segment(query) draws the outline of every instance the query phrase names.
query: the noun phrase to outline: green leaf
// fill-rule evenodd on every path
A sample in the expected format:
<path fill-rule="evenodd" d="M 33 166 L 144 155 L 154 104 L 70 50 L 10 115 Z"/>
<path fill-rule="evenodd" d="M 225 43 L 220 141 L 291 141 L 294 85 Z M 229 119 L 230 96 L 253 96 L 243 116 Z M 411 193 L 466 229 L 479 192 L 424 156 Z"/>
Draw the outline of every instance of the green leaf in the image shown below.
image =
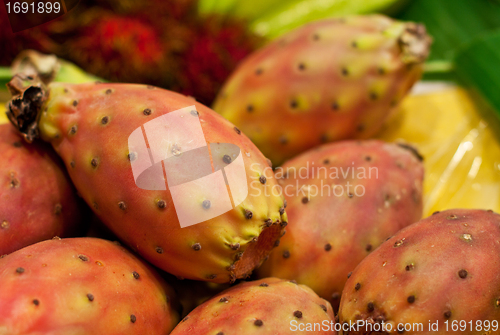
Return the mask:
<path fill-rule="evenodd" d="M 225 14 L 235 6 L 238 0 L 198 0 L 198 12 L 201 14 Z"/>
<path fill-rule="evenodd" d="M 9 67 L 0 67 L 0 90 L 6 90 L 6 85 L 12 78 L 12 76 L 11 71 Z"/>
<path fill-rule="evenodd" d="M 270 38 L 274 38 L 306 23 L 316 20 L 330 17 L 386 11 L 392 8 L 406 4 L 409 0 L 293 0 L 282 3 L 283 5 L 267 13 L 254 21 L 250 23 L 250 30 L 258 35 Z"/>
<path fill-rule="evenodd" d="M 500 119 L 500 29 L 475 39 L 464 48 L 458 52 L 455 61 L 455 68 L 458 76 L 464 83 L 482 96 L 490 106 L 494 108 L 497 115 Z"/>
<path fill-rule="evenodd" d="M 430 57 L 431 60 L 443 59 L 452 60 L 454 57 L 457 49 L 472 41 L 478 35 L 495 29 L 500 27 L 500 2 L 492 0 L 415 0 L 396 17 L 403 20 L 421 22 L 425 24 L 428 31 L 434 40 Z"/>

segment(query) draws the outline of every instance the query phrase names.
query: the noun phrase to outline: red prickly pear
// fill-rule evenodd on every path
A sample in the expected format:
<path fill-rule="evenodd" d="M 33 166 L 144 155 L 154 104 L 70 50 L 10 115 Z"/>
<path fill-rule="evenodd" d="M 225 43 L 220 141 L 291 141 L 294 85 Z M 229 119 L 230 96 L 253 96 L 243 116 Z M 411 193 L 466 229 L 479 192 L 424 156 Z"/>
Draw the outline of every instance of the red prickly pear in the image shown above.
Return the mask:
<path fill-rule="evenodd" d="M 429 52 L 430 39 L 424 26 L 409 22 L 401 22 L 379 15 L 369 15 L 330 19 L 314 22 L 289 33 L 252 54 L 243 61 L 224 85 L 214 104 L 214 109 L 245 132 L 267 157 L 277 164 L 321 143 L 353 138 L 369 138 L 378 131 L 389 114 L 421 76 L 423 63 Z"/>
<path fill-rule="evenodd" d="M 53 83 L 46 87 L 36 83 L 26 86 L 16 77 L 10 84 L 14 97 L 9 106 L 9 118 L 21 131 L 27 140 L 32 140 L 39 134 L 42 139 L 50 142 L 63 160 L 78 191 L 99 217 L 117 236 L 151 263 L 172 274 L 183 278 L 225 283 L 248 276 L 255 267 L 259 265 L 272 249 L 275 242 L 282 234 L 284 224 L 287 220 L 283 196 L 269 190 L 279 187 L 266 159 L 243 133 L 215 112 L 189 98 L 173 92 L 145 85 L 96 83 L 76 85 Z M 181 226 L 187 220 L 202 222 L 194 225 Z M 146 168 L 137 178 L 136 171 L 137 166 Z M 205 150 L 206 155 L 198 154 L 196 150 Z M 191 145 L 200 145 L 197 149 L 189 149 Z M 156 127 L 158 122 L 166 122 Z"/>
<path fill-rule="evenodd" d="M 78 334 L 84 335 L 105 334 L 142 334 L 161 335 L 168 334 L 178 322 L 176 301 L 172 290 L 153 269 L 124 248 L 110 241 L 92 238 L 71 238 L 44 241 L 19 250 L 0 259 L 0 334 L 48 334 L 55 335 Z"/>
<path fill-rule="evenodd" d="M 199 334 L 231 334 L 248 335 L 252 334 L 273 335 L 286 335 L 290 334 L 314 332 L 314 334 L 336 334 L 333 310 L 330 304 L 316 295 L 310 288 L 296 283 L 275 278 L 266 278 L 261 280 L 241 283 L 218 294 L 195 309 L 178 324 L 171 334 L 176 335 Z"/>
<path fill-rule="evenodd" d="M 328 144 L 305 153 L 289 161 L 276 170 L 276 178 L 283 176 L 280 180 L 288 204 L 287 212 L 290 222 L 287 228 L 287 233 L 258 272 L 261 277 L 270 276 L 295 280 L 299 283 L 309 286 L 320 296 L 330 301 L 336 311 L 340 300 L 340 296 L 349 272 L 353 270 L 358 263 L 390 236 L 402 228 L 420 219 L 422 214 L 422 194 L 423 166 L 417 153 L 404 147 L 375 140 L 347 141 Z"/>
<path fill-rule="evenodd" d="M 41 143 L 27 144 L 10 124 L 1 124 L 0 129 L 0 150 L 3 156 L 0 165 L 0 172 L 2 184 L 0 191 L 0 255 L 7 254 L 34 243 L 58 236 L 65 237 L 74 236 L 83 230 L 83 222 L 89 211 L 83 202 L 79 199 L 59 158 L 53 151 L 51 147 Z"/>
<path fill-rule="evenodd" d="M 472 209 L 454 209 L 436 213 L 398 232 L 362 261 L 352 273 L 346 284 L 341 300 L 339 314 L 341 323 L 366 323 L 348 334 L 372 334 L 371 330 L 385 326 L 381 334 L 391 333 L 418 334 L 498 334 L 500 329 L 500 278 L 498 271 L 500 260 L 500 216 L 492 211 Z"/>

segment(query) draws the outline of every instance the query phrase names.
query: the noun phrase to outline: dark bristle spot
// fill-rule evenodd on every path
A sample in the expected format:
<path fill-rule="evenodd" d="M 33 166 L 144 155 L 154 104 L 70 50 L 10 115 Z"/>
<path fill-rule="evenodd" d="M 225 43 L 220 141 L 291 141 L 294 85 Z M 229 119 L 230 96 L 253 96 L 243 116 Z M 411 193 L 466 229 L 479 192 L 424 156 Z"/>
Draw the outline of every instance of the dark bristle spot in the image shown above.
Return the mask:
<path fill-rule="evenodd" d="M 299 63 L 298 68 L 300 71 L 304 71 L 306 69 L 306 65 L 303 63 Z"/>
<path fill-rule="evenodd" d="M 21 267 L 18 267 L 16 270 L 17 273 L 21 274 L 25 272 L 25 269 Z"/>
<path fill-rule="evenodd" d="M 123 209 L 123 211 L 127 209 L 127 206 L 124 201 L 120 201 L 118 204 L 118 206 L 122 211 Z"/>
<path fill-rule="evenodd" d="M 111 89 L 107 89 L 105 92 L 105 94 L 109 94 L 108 95 L 112 93 L 112 90 Z"/>
<path fill-rule="evenodd" d="M 161 209 L 167 208 L 166 207 L 166 201 L 164 200 L 158 200 L 157 203 L 157 207 Z"/>
<path fill-rule="evenodd" d="M 327 307 L 325 305 L 321 304 L 320 306 L 324 312 L 327 312 Z"/>
<path fill-rule="evenodd" d="M 62 205 L 59 203 L 54 206 L 54 212 L 53 210 L 54 215 L 58 216 L 59 215 L 62 213 Z"/>
<path fill-rule="evenodd" d="M 248 104 L 246 108 L 247 112 L 248 112 L 250 113 L 254 111 L 254 109 L 253 105 L 249 104 L 249 106 Z"/>
<path fill-rule="evenodd" d="M 270 286 L 266 283 L 262 283 L 258 286 L 263 287 L 267 287 Z"/>
<path fill-rule="evenodd" d="M 372 250 L 372 245 L 371 244 L 367 244 L 365 248 L 365 250 L 369 252 L 370 251 Z"/>
<path fill-rule="evenodd" d="M 235 127 L 234 128 L 235 132 L 239 135 L 241 134 L 241 130 L 239 128 Z"/>
<path fill-rule="evenodd" d="M 371 313 L 372 312 L 374 311 L 374 304 L 373 302 L 369 302 L 367 305 L 367 311 Z"/>
<path fill-rule="evenodd" d="M 253 213 L 251 211 L 247 210 L 245 210 L 245 218 L 247 219 L 251 219 L 253 217 Z"/>
<path fill-rule="evenodd" d="M 463 279 L 465 279 L 468 275 L 468 274 L 467 270 L 463 269 L 461 269 L 458 273 L 459 277 Z"/>
<path fill-rule="evenodd" d="M 232 159 L 229 155 L 224 155 L 222 159 L 224 163 L 229 164 L 231 163 Z"/>
<path fill-rule="evenodd" d="M 361 288 L 361 284 L 360 283 L 356 283 L 355 288 L 356 292 L 357 291 Z"/>
<path fill-rule="evenodd" d="M 158 254 L 162 254 L 163 253 L 163 249 L 160 247 L 156 247 L 155 250 Z"/>
<path fill-rule="evenodd" d="M 349 74 L 349 72 L 347 68 L 343 68 L 342 67 L 341 72 L 343 76 L 348 76 Z"/>
<path fill-rule="evenodd" d="M 137 279 L 141 278 L 140 277 L 139 273 L 135 271 L 133 271 L 133 274 L 132 272 L 134 278 Z"/>
<path fill-rule="evenodd" d="M 193 250 L 197 251 L 201 250 L 201 245 L 200 243 L 196 243 L 191 246 Z"/>
<path fill-rule="evenodd" d="M 452 314 L 451 311 L 447 310 L 449 311 L 445 311 L 444 314 L 443 313 L 445 319 L 449 319 L 450 318 Z"/>
<path fill-rule="evenodd" d="M 257 75 L 261 75 L 263 73 L 263 69 L 262 68 L 258 68 L 255 70 L 255 74 Z"/>
<path fill-rule="evenodd" d="M 263 321 L 259 319 L 257 319 L 254 321 L 254 325 L 259 327 L 263 325 Z"/>
<path fill-rule="evenodd" d="M 94 301 L 94 297 L 93 294 L 89 294 L 91 293 L 87 294 L 87 297 L 90 302 Z"/>
<path fill-rule="evenodd" d="M 199 112 L 195 110 L 191 110 L 190 113 L 192 115 L 196 117 L 198 117 L 199 116 Z"/>
<path fill-rule="evenodd" d="M 78 258 L 82 261 L 85 262 L 89 261 L 89 258 L 86 256 L 81 254 L 79 256 L 78 254 Z"/>
<path fill-rule="evenodd" d="M 35 306 L 39 306 L 40 303 L 38 299 L 35 299 L 32 301 Z"/>
<path fill-rule="evenodd" d="M 229 301 L 227 297 L 223 297 L 221 298 L 220 298 L 219 302 L 224 303 L 230 302 Z"/>
<path fill-rule="evenodd" d="M 325 251 L 329 251 L 333 248 L 332 247 L 330 243 L 326 243 L 328 244 L 325 244 L 324 249 Z"/>
<path fill-rule="evenodd" d="M 135 321 L 137 320 L 135 315 L 133 314 L 131 315 L 130 316 L 130 321 L 133 323 L 137 322 Z"/>
<path fill-rule="evenodd" d="M 279 140 L 280 144 L 284 145 L 288 143 L 288 138 L 287 140 L 286 136 L 282 135 L 283 136 L 280 136 Z"/>
<path fill-rule="evenodd" d="M 347 276 L 348 280 L 351 276 L 352 274 L 352 271 L 348 273 Z"/>
<path fill-rule="evenodd" d="M 339 300 L 341 295 L 340 294 L 339 292 L 334 292 L 331 297 L 333 301 Z"/>
<path fill-rule="evenodd" d="M 309 201 L 308 197 L 303 197 L 301 201 L 303 204 L 307 204 Z"/>
<path fill-rule="evenodd" d="M 202 203 L 202 207 L 207 210 L 211 207 L 211 204 L 210 200 L 204 200 Z"/>
<path fill-rule="evenodd" d="M 152 110 L 148 108 L 147 108 L 143 110 L 143 114 L 147 116 L 151 115 L 152 114 Z"/>
<path fill-rule="evenodd" d="M 282 253 L 283 258 L 288 259 L 290 256 L 290 252 L 287 250 L 283 251 L 283 255 Z"/>
<path fill-rule="evenodd" d="M 76 100 L 75 99 L 72 103 L 72 104 L 75 108 L 78 104 L 78 101 Z"/>
<path fill-rule="evenodd" d="M 302 318 L 303 315 L 301 311 L 297 310 L 296 311 L 295 310 L 293 314 L 296 318 L 300 318 L 298 319 Z"/>
<path fill-rule="evenodd" d="M 101 120 L 101 124 L 105 125 L 106 124 L 109 122 L 109 118 L 108 116 L 104 116 Z"/>
<path fill-rule="evenodd" d="M 95 168 L 98 166 L 98 160 L 97 158 L 93 158 L 91 161 L 91 165 L 94 169 Z"/>
<path fill-rule="evenodd" d="M 411 304 L 415 302 L 415 297 L 414 295 L 410 295 L 409 297 L 408 295 L 407 302 Z"/>
<path fill-rule="evenodd" d="M 291 100 L 290 105 L 290 107 L 294 109 L 298 107 L 298 102 L 295 100 Z"/>
<path fill-rule="evenodd" d="M 129 161 L 133 161 L 135 160 L 137 155 L 135 154 L 137 153 L 132 152 L 128 154 L 127 157 Z"/>
<path fill-rule="evenodd" d="M 340 107 L 338 103 L 339 102 L 333 102 L 331 105 L 331 109 L 335 111 L 337 111 L 341 108 Z"/>
<path fill-rule="evenodd" d="M 263 175 L 262 174 L 259 178 L 259 180 L 261 184 L 265 184 L 267 180 L 267 178 Z"/>

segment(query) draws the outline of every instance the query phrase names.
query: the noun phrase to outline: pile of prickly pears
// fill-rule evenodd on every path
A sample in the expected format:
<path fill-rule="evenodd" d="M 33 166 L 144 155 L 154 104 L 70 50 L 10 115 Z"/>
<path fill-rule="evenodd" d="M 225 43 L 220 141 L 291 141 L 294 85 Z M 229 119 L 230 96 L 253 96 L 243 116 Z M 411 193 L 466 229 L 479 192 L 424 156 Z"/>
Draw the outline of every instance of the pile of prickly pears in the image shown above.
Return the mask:
<path fill-rule="evenodd" d="M 36 64 L 29 64 L 7 84 L 11 97 L 6 108 L 7 123 L 0 125 L 0 145 L 2 149 L 0 205 L 0 334 L 74 335 L 101 334 L 196 334 L 205 335 L 256 334 L 449 334 L 459 331 L 469 334 L 499 334 L 500 314 L 500 215 L 485 209 L 448 209 L 423 219 L 423 157 L 412 144 L 402 141 L 391 143 L 372 139 L 422 74 L 423 63 L 429 54 L 431 39 L 423 25 L 397 21 L 381 15 L 364 15 L 322 20 L 303 26 L 262 47 L 242 61 L 217 95 L 213 110 L 182 94 L 149 85 L 89 81 L 82 83 L 60 82 L 38 77 Z"/>

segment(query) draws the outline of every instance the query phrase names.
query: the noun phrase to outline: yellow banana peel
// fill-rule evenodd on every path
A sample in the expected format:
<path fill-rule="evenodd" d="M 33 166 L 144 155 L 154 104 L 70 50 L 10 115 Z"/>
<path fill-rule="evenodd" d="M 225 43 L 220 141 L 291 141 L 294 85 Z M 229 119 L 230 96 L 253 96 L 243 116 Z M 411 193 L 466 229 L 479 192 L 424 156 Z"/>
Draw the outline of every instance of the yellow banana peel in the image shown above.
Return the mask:
<path fill-rule="evenodd" d="M 480 105 L 465 88 L 449 87 L 435 92 L 408 96 L 402 103 L 401 110 L 390 119 L 381 132 L 379 138 L 388 141 L 397 141 L 413 144 L 423 156 L 426 173 L 424 184 L 424 217 L 436 211 L 454 208 L 484 208 L 500 212 L 500 137 L 493 120 L 489 120 L 484 112 L 486 107 Z"/>

